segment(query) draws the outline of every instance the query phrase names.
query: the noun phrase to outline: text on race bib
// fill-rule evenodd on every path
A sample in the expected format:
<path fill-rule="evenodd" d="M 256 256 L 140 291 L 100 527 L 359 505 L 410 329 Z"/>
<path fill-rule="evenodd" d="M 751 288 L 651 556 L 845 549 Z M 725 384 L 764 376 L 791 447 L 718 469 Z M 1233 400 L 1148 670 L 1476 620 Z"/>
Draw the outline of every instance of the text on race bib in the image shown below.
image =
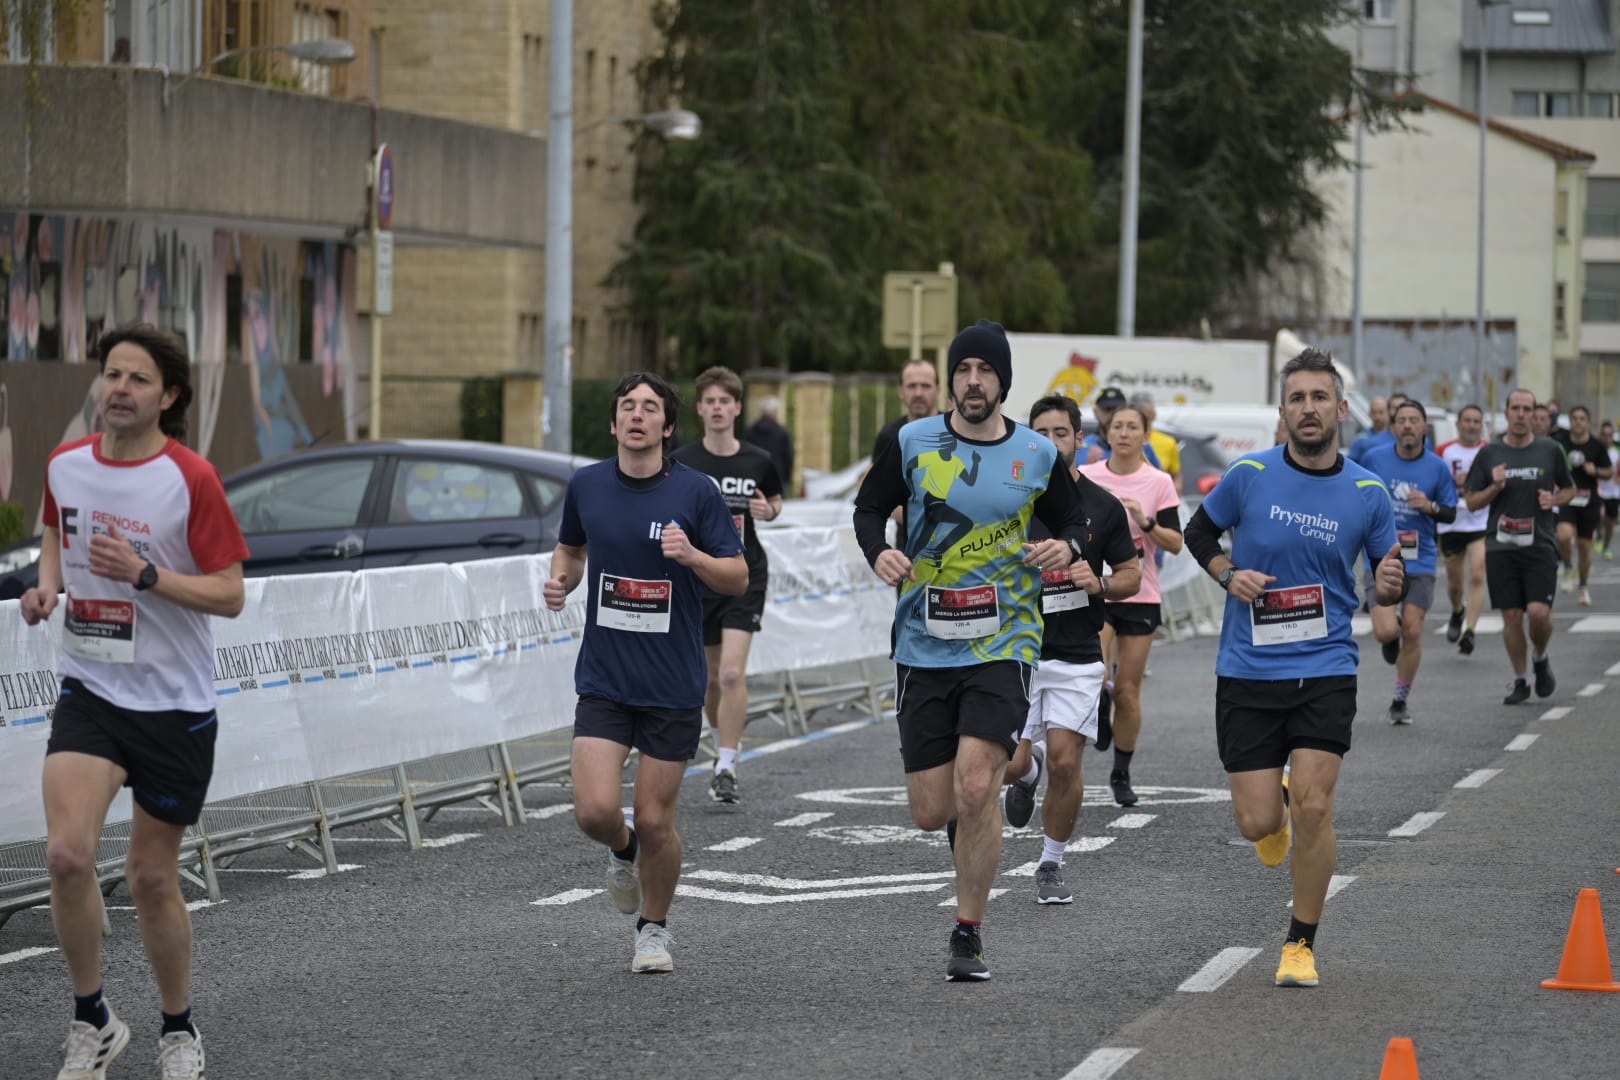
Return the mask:
<path fill-rule="evenodd" d="M 1089 594 L 1070 580 L 1069 573 L 1067 569 L 1043 570 L 1041 599 L 1042 613 L 1049 615 L 1065 611 L 1082 609 L 1089 605 Z"/>
<path fill-rule="evenodd" d="M 1403 560 L 1411 561 L 1418 558 L 1420 546 L 1420 533 L 1416 530 L 1402 530 L 1397 533 L 1400 547 L 1400 553 Z"/>
<path fill-rule="evenodd" d="M 67 651 L 83 659 L 104 663 L 132 664 L 135 659 L 136 608 L 134 600 L 85 599 L 68 595 L 65 615 L 63 647 Z"/>
<path fill-rule="evenodd" d="M 929 636 L 944 640 L 964 640 L 991 637 L 1000 631 L 998 591 L 994 584 L 965 588 L 927 587 L 925 595 L 925 626 Z"/>
<path fill-rule="evenodd" d="M 1534 518 L 1517 518 L 1504 515 L 1499 518 L 1496 535 L 1498 542 L 1508 545 L 1523 547 L 1530 546 L 1534 540 Z"/>
<path fill-rule="evenodd" d="M 1250 606 L 1252 641 L 1255 646 L 1278 645 L 1327 637 L 1327 627 L 1324 585 L 1313 584 L 1265 591 Z"/>
<path fill-rule="evenodd" d="M 668 633 L 673 591 L 672 581 L 666 580 L 645 580 L 616 576 L 604 572 L 600 576 L 596 622 L 598 626 L 624 631 L 647 633 Z"/>

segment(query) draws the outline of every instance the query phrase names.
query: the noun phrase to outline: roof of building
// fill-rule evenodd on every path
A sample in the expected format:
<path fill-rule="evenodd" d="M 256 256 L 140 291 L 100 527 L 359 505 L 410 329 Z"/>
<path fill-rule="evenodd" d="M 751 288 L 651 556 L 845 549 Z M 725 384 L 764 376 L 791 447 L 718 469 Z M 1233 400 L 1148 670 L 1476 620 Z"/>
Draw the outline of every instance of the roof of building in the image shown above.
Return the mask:
<path fill-rule="evenodd" d="M 1590 55 L 1616 52 L 1616 43 L 1609 22 L 1608 0 L 1513 0 L 1509 3 L 1498 2 L 1481 8 L 1486 26 L 1486 43 L 1491 54 L 1514 55 Z M 1466 54 L 1479 51 L 1480 17 L 1467 12 L 1474 4 L 1465 4 L 1462 49 Z"/>
<path fill-rule="evenodd" d="M 1546 137 L 1493 118 L 1486 121 L 1489 130 L 1544 152 L 1561 161 L 1590 163 L 1596 160 L 1595 153 Z M 1414 111 L 1432 108 L 1449 113 L 1477 125 L 1479 118 L 1478 114 L 1418 90 L 1409 90 L 1394 96 L 1394 102 L 1403 108 Z"/>

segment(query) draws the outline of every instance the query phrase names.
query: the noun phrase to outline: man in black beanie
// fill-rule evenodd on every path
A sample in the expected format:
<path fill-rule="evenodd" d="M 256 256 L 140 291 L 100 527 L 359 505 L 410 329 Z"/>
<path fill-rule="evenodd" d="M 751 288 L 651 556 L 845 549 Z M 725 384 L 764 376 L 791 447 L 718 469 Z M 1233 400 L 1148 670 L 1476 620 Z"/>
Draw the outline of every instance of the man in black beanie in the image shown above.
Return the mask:
<path fill-rule="evenodd" d="M 857 495 L 854 522 L 858 542 L 880 579 L 899 590 L 896 614 L 897 719 L 912 816 L 922 830 L 946 829 L 953 846 L 957 875 L 957 913 L 949 949 L 947 980 L 980 982 L 991 976 L 982 956 L 981 923 L 1001 852 L 1000 790 L 1007 765 L 1028 714 L 1028 685 L 1042 646 L 1041 594 L 1043 574 L 1064 575 L 1086 539 L 1086 525 L 1068 468 L 1051 441 L 1000 413 L 1012 377 L 1010 347 L 1001 325 L 984 319 L 960 332 L 950 346 L 947 374 L 955 411 L 909 423 L 874 462 Z M 907 510 L 900 549 L 888 547 L 883 530 L 891 511 L 903 504 Z M 1046 525 L 1052 539 L 1030 542 L 1032 516 Z"/>

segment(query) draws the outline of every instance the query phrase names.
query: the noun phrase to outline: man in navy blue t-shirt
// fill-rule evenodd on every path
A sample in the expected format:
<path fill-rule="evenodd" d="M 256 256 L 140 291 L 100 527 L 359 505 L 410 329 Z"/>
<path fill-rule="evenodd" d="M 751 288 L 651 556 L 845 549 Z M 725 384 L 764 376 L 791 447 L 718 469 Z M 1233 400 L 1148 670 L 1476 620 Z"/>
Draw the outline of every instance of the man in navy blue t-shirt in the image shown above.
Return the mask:
<path fill-rule="evenodd" d="M 1188 525 L 1185 545 L 1228 594 L 1217 664 L 1217 744 L 1229 780 L 1235 819 L 1265 865 L 1281 866 L 1293 838 L 1293 917 L 1275 981 L 1278 986 L 1316 986 L 1314 939 L 1337 856 L 1332 816 L 1335 788 L 1356 710 L 1356 672 L 1360 654 L 1350 629 L 1357 602 L 1355 567 L 1359 557 L 1375 563 L 1375 600 L 1386 607 L 1403 599 L 1406 583 L 1388 490 L 1378 478 L 1338 453 L 1338 431 L 1347 411 L 1342 379 L 1327 353 L 1309 348 L 1283 366 L 1281 415 L 1288 429 L 1288 442 L 1235 461 Z M 1221 551 L 1220 535 L 1234 529 L 1231 557 Z"/>
<path fill-rule="evenodd" d="M 665 457 L 680 408 L 675 391 L 657 375 L 640 371 L 622 379 L 612 398 L 610 427 L 618 443 L 617 458 L 582 468 L 571 479 L 544 599 L 551 610 L 563 610 L 568 592 L 586 580 L 587 620 L 575 675 L 578 696 L 571 763 L 577 821 L 584 834 L 609 847 L 608 895 L 625 914 L 639 913 L 633 972 L 673 971 L 666 917 L 679 875 L 682 848 L 674 824 L 676 800 L 685 771 L 698 746 L 707 676 L 702 640 L 703 588 L 734 597 L 746 591 L 749 577 L 741 543 L 718 487 L 709 477 Z M 642 753 L 634 790 L 634 823 L 627 822 L 620 807 L 621 771 L 632 747 Z"/>

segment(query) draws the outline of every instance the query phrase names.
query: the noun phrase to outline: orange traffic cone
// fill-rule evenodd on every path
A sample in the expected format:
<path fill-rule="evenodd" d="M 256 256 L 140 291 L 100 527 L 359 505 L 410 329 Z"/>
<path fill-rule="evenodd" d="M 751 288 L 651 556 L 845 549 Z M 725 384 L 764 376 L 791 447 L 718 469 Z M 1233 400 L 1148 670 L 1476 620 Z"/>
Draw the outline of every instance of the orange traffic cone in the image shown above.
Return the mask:
<path fill-rule="evenodd" d="M 1413 1040 L 1409 1038 L 1392 1038 L 1387 1048 L 1379 1080 L 1420 1080 Z"/>
<path fill-rule="evenodd" d="M 1542 988 L 1620 992 L 1620 982 L 1614 981 L 1597 889 L 1584 887 L 1579 893 L 1557 977 L 1541 981 Z"/>

